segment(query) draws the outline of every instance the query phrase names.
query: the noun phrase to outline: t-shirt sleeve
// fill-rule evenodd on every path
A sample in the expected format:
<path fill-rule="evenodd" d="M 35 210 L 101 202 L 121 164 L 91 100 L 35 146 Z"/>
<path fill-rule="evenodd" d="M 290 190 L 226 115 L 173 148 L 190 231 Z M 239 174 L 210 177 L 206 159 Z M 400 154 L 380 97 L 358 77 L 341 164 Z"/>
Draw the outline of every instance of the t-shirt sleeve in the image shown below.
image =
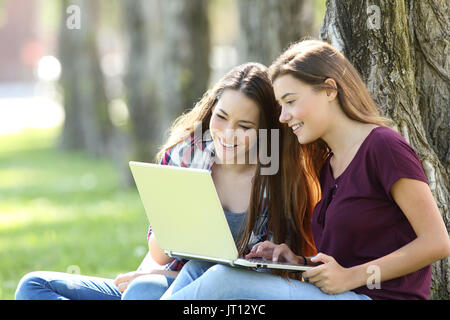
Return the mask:
<path fill-rule="evenodd" d="M 392 199 L 390 192 L 393 185 L 401 178 L 407 178 L 422 181 L 428 184 L 428 182 L 420 161 L 416 153 L 401 135 L 390 129 L 379 133 L 375 140 L 373 148 L 377 177 L 387 195 Z"/>

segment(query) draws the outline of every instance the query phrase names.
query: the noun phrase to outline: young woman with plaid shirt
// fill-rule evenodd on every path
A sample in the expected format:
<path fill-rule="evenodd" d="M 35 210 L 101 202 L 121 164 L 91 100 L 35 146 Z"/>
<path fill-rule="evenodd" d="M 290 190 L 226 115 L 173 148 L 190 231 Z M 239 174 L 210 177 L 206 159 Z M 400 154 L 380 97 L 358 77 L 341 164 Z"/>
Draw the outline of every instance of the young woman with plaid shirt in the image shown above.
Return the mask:
<path fill-rule="evenodd" d="M 293 136 L 277 122 L 280 114 L 266 66 L 255 63 L 248 63 L 234 68 L 221 79 L 211 90 L 207 91 L 193 109 L 179 117 L 171 127 L 168 140 L 157 156 L 160 164 L 210 169 L 221 202 L 241 255 L 247 254 L 254 244 L 268 239 L 277 243 L 286 242 L 296 254 L 310 255 L 315 253 L 309 222 L 314 204 L 317 200 L 317 186 L 311 178 L 315 174 L 303 170 L 313 160 L 307 157 L 309 148 L 298 144 Z M 167 257 L 157 244 L 157 237 L 150 229 L 148 235 L 149 251 L 154 261 L 161 265 L 166 265 L 165 270 L 156 270 L 149 272 L 133 272 L 118 276 L 115 280 L 52 272 L 33 272 L 23 277 L 16 292 L 16 299 L 158 299 L 165 292 L 186 262 Z M 278 148 L 279 156 L 273 159 L 279 166 L 275 172 L 264 174 L 272 163 L 262 163 L 258 157 L 252 163 L 250 155 L 254 149 L 268 151 Z M 257 134 L 260 129 L 279 130 L 280 141 L 268 134 L 266 139 L 259 139 Z M 212 265 L 202 264 L 202 268 L 207 269 Z"/>

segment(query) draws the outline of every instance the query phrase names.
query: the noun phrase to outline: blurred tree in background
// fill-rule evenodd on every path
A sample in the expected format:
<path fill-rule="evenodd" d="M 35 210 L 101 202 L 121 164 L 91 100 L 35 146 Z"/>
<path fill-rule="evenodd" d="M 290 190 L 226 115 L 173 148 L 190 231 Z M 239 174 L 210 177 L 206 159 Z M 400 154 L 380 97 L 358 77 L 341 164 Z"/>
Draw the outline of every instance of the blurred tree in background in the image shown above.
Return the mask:
<path fill-rule="evenodd" d="M 254 60 L 268 65 L 290 43 L 306 37 L 317 37 L 318 30 L 314 12 L 322 8 L 313 0 L 258 1 L 252 0 L 189 0 L 160 1 L 156 0 L 113 1 L 95 0 L 66 0 L 61 4 L 62 14 L 60 28 L 59 57 L 63 67 L 61 79 L 66 117 L 60 145 L 66 149 L 83 149 L 93 154 L 112 157 L 125 185 L 133 184 L 127 162 L 131 159 L 152 162 L 159 146 L 163 143 L 167 129 L 175 118 L 185 111 L 193 107 L 210 85 L 236 64 Z M 101 31 L 109 12 L 118 20 L 113 27 L 120 42 L 123 69 L 118 80 L 124 87 L 111 96 L 107 89 L 110 78 L 104 79 L 109 71 L 102 66 Z M 81 15 L 81 29 L 73 30 L 67 27 L 68 14 L 66 10 L 71 5 L 79 6 Z M 124 108 L 129 117 L 125 126 L 117 127 L 110 119 L 115 107 Z M 228 55 L 213 55 L 221 44 L 216 35 L 232 39 L 226 45 Z M 213 59 L 222 66 L 214 80 L 210 76 L 214 68 Z M 237 53 L 233 59 L 233 51 Z"/>
<path fill-rule="evenodd" d="M 291 43 L 305 38 L 313 36 L 314 20 L 314 0 L 282 0 L 284 1 L 272 0 L 263 1 L 257 0 L 238 0 L 238 3 L 240 28 L 238 48 L 239 52 L 239 59 L 241 62 L 254 61 L 269 65 Z"/>
<path fill-rule="evenodd" d="M 156 152 L 164 137 L 163 133 L 174 119 L 187 109 L 193 107 L 194 102 L 199 99 L 208 86 L 209 74 L 209 56 L 210 48 L 209 41 L 208 4 L 207 0 L 178 1 L 138 0 L 134 1 L 121 1 L 125 20 L 128 50 L 126 60 L 125 83 L 127 90 L 126 95 L 132 123 L 131 130 L 134 144 L 132 155 L 135 159 L 143 161 L 153 161 L 153 156 Z"/>
<path fill-rule="evenodd" d="M 124 66 L 122 77 L 124 87 L 121 98 L 125 101 L 129 120 L 125 130 L 116 130 L 107 113 L 115 110 L 108 110 L 109 101 L 105 91 L 105 82 L 101 67 L 98 44 L 99 29 L 105 14 L 100 15 L 100 8 L 108 10 L 115 4 L 107 4 L 101 0 L 65 0 L 62 4 L 62 17 L 60 26 L 59 57 L 63 67 L 61 79 L 66 117 L 60 145 L 65 149 L 83 149 L 95 155 L 112 156 L 121 175 L 123 184 L 128 185 L 132 183 L 128 165 L 130 159 L 152 162 L 159 146 L 163 141 L 165 132 L 173 120 L 187 109 L 191 108 L 208 87 L 210 69 L 209 62 L 210 44 L 207 0 L 175 1 L 139 0 L 132 1 L 118 0 L 115 5 L 119 8 L 119 22 L 117 26 L 124 28 L 118 34 L 124 49 L 122 58 Z M 79 6 L 81 15 L 81 29 L 70 29 L 67 25 L 68 16 L 66 9 L 71 5 Z"/>
<path fill-rule="evenodd" d="M 104 79 L 100 65 L 97 43 L 97 36 L 99 21 L 99 2 L 88 0 L 63 0 L 61 4 L 62 15 L 59 38 L 59 58 L 62 65 L 61 82 L 63 93 L 63 104 L 65 112 L 65 120 L 61 138 L 61 145 L 63 149 L 83 149 L 94 155 L 107 155 L 110 141 L 114 127 L 108 115 L 108 101 L 105 90 Z M 75 30 L 67 28 L 66 19 L 66 10 L 71 4 L 77 5 L 82 13 L 80 16 L 81 28 Z"/>

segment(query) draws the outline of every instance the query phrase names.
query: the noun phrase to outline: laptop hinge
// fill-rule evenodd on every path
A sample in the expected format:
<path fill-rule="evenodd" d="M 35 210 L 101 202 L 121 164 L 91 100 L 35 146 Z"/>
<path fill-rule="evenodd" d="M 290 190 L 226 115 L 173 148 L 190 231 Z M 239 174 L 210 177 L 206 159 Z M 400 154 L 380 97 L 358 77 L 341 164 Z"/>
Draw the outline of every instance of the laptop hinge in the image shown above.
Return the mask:
<path fill-rule="evenodd" d="M 166 250 L 166 254 L 173 258 L 183 258 L 188 260 L 192 259 L 203 260 L 212 262 L 221 263 L 227 264 L 232 266 L 234 265 L 233 260 L 217 258 L 213 257 L 199 255 L 193 254 L 184 254 L 179 252 L 175 252 Z"/>
<path fill-rule="evenodd" d="M 170 257 L 173 258 L 174 258 L 172 254 L 172 251 L 168 250 L 164 250 L 165 254 Z"/>

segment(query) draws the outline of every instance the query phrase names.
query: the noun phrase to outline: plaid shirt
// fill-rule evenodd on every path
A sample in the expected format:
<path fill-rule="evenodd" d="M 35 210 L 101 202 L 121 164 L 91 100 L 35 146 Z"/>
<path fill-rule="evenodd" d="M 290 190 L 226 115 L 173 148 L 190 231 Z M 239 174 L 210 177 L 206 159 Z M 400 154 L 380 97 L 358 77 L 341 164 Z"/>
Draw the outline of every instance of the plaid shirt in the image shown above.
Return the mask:
<path fill-rule="evenodd" d="M 195 139 L 191 137 L 167 150 L 164 155 L 160 163 L 162 165 L 166 165 L 205 169 L 211 172 L 215 157 L 214 144 L 208 130 L 204 135 L 202 139 Z M 266 207 L 264 207 L 263 212 L 258 216 L 247 247 L 250 248 L 257 243 L 263 241 L 268 238 L 267 229 L 268 213 Z M 165 270 L 179 271 L 188 260 L 184 259 L 176 259 L 165 266 Z M 152 233 L 152 229 L 150 225 L 147 237 L 147 241 Z M 269 234 L 269 238 L 271 238 L 271 234 Z"/>

